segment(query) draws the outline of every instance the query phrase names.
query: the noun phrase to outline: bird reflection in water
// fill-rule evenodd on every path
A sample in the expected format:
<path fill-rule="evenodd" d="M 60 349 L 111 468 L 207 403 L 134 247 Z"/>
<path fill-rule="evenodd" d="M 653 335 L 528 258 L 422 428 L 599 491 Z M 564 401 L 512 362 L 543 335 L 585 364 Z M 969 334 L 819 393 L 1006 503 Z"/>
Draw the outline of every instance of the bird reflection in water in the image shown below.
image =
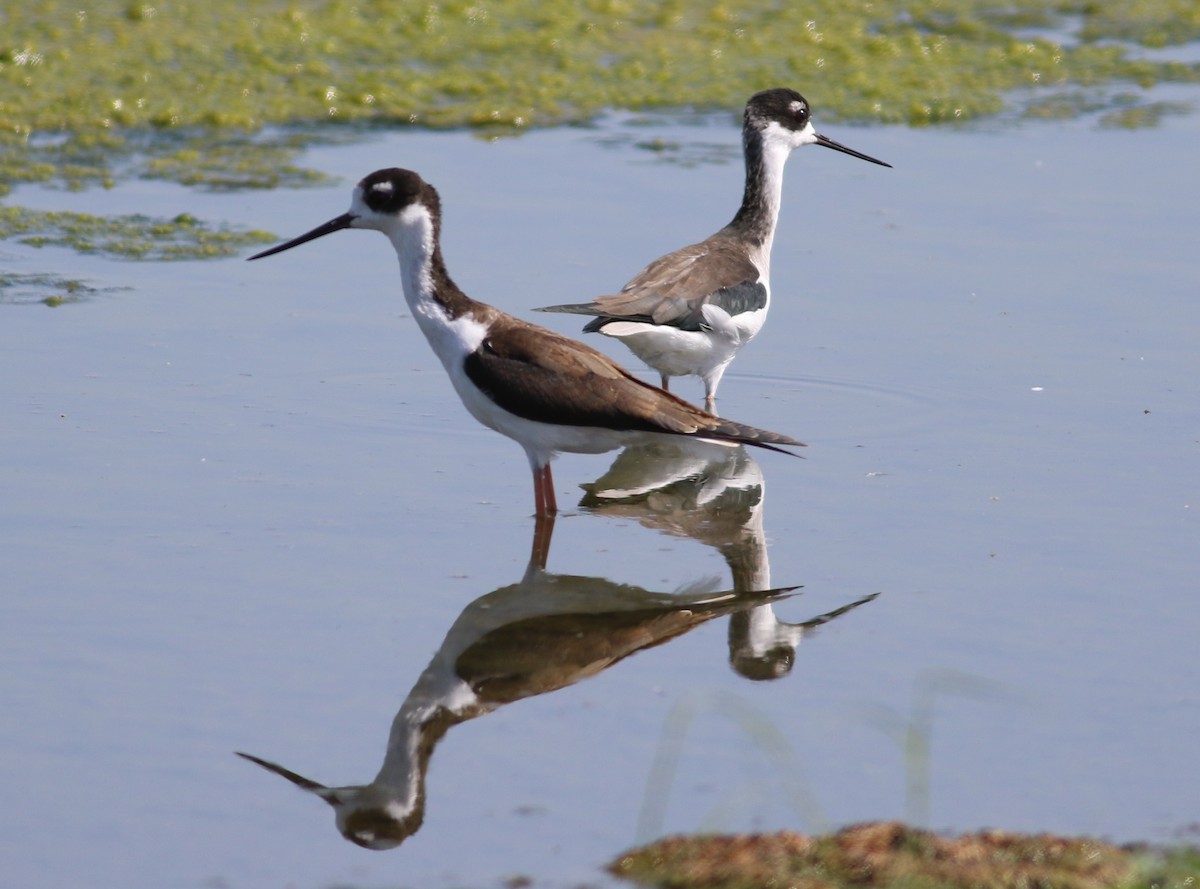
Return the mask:
<path fill-rule="evenodd" d="M 691 538 L 719 550 L 730 569 L 734 592 L 771 588 L 771 578 L 763 520 L 765 482 L 759 466 L 747 449 L 700 442 L 664 443 L 631 446 L 620 453 L 606 474 L 585 488 L 586 493 L 579 505 L 591 512 L 634 519 L 643 525 L 673 536 Z M 875 593 L 801 623 L 779 621 L 769 601 L 732 613 L 729 628 L 730 665 L 743 677 L 755 680 L 778 679 L 791 671 L 800 640 L 823 624 L 877 597 Z"/>
<path fill-rule="evenodd" d="M 677 478 L 678 461 L 673 457 L 665 467 L 673 494 L 696 505 L 698 515 L 689 532 L 682 523 L 677 530 L 719 547 L 735 569 L 735 589 L 719 592 L 660 593 L 599 578 L 550 573 L 545 570 L 554 526 L 554 516 L 537 517 L 529 564 L 521 580 L 480 597 L 468 605 L 453 624 L 440 647 L 407 696 L 393 722 L 382 767 L 370 784 L 329 787 L 246 752 L 237 754 L 330 803 L 341 835 L 360 846 L 378 850 L 395 848 L 421 827 L 425 806 L 425 775 L 434 750 L 449 728 L 519 700 L 561 689 L 605 670 L 632 654 L 668 642 L 721 615 L 740 618 L 789 596 L 795 587 L 770 589 L 753 582 L 766 576 L 760 511 L 750 507 L 739 512 L 758 528 L 747 533 L 730 509 L 703 518 L 713 500 L 704 491 L 708 477 L 699 472 L 690 480 Z M 653 472 L 654 454 L 638 457 L 642 472 Z M 752 619 L 745 630 L 752 651 L 756 634 Z M 744 449 L 721 447 L 712 454 L 740 452 Z M 745 496 L 761 503 L 761 485 L 758 494 Z"/>
<path fill-rule="evenodd" d="M 344 837 L 362 847 L 382 850 L 396 847 L 420 827 L 425 812 L 425 771 L 436 745 L 451 727 L 521 699 L 560 689 L 597 674 L 634 653 L 667 642 L 716 617 L 786 596 L 789 590 L 687 594 L 657 593 L 599 578 L 547 573 L 541 560 L 547 552 L 553 519 L 538 519 L 543 540 L 535 539 L 534 555 L 521 581 L 484 595 L 467 606 L 450 629 L 441 646 L 408 695 L 392 723 L 384 764 L 369 785 L 327 787 L 264 759 L 244 753 L 238 754 L 325 800 L 335 809 L 337 826 Z"/>

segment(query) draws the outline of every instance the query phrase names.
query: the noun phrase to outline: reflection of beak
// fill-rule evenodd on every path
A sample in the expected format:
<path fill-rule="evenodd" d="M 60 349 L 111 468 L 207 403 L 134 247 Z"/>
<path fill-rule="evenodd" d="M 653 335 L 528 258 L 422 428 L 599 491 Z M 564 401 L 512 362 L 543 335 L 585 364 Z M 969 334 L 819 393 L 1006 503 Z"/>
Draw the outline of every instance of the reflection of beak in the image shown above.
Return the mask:
<path fill-rule="evenodd" d="M 277 246 L 268 249 L 248 258 L 248 260 L 254 260 L 276 254 L 332 233 L 351 227 L 352 223 L 357 217 L 350 213 L 345 213 L 302 235 Z M 266 768 L 273 768 L 272 766 L 247 755 L 247 758 L 258 763 Z"/>
<path fill-rule="evenodd" d="M 854 150 L 822 135 L 816 133 L 816 144 L 844 153 L 854 157 L 887 167 L 891 168 L 890 164 Z M 275 252 L 294 245 L 288 244 L 274 249 L 266 253 Z M 297 239 L 297 242 L 307 239 L 308 235 L 301 239 Z"/>
<path fill-rule="evenodd" d="M 337 803 L 333 789 L 304 777 L 277 764 L 243 752 L 235 751 L 237 755 L 283 777 L 302 789 L 314 793 L 332 805 Z"/>

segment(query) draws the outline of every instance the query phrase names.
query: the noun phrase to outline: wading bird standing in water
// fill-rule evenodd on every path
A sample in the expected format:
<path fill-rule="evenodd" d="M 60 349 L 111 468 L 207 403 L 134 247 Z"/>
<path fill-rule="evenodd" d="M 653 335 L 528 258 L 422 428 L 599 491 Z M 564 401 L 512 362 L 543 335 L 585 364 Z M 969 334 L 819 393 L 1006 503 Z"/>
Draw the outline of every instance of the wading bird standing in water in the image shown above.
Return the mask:
<path fill-rule="evenodd" d="M 619 339 L 646 364 L 660 372 L 662 388 L 667 390 L 671 376 L 697 375 L 704 381 L 706 410 L 714 411 L 717 389 L 724 372 L 739 350 L 758 333 L 765 321 L 770 303 L 769 269 L 771 249 L 780 208 L 784 165 L 793 150 L 812 143 L 890 168 L 887 163 L 851 149 L 816 132 L 810 119 L 810 108 L 804 97 L 791 89 L 778 88 L 756 93 L 746 104 L 742 137 L 746 170 L 743 203 L 731 222 L 707 239 L 662 256 L 645 267 L 615 295 L 601 296 L 589 303 L 556 305 L 537 310 L 596 316 L 582 328 Z"/>
<path fill-rule="evenodd" d="M 465 295 L 448 276 L 440 245 L 441 209 L 438 192 L 413 171 L 393 168 L 372 172 L 355 187 L 349 211 L 298 237 L 249 258 L 260 259 L 343 229 L 371 229 L 387 235 L 399 258 L 402 287 L 413 317 L 442 363 L 466 409 L 484 425 L 518 442 L 524 448 L 533 474 L 536 515 L 547 516 L 557 512 L 550 461 L 558 452 L 600 453 L 634 443 L 676 436 L 756 446 L 785 453 L 778 445 L 804 446 L 793 438 L 722 419 L 642 381 L 590 346 L 521 320 Z"/>

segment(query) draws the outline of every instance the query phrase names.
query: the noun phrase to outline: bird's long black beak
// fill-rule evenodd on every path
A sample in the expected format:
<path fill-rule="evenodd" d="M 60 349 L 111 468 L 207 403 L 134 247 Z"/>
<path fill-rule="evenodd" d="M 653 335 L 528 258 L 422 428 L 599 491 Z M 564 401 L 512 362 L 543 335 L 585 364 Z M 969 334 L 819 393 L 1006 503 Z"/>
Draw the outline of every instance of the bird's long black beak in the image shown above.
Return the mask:
<path fill-rule="evenodd" d="M 887 167 L 891 168 L 890 164 L 854 150 L 822 135 L 816 133 L 816 144 L 844 153 L 863 160 Z M 278 249 L 285 249 L 290 245 L 285 245 Z"/>
<path fill-rule="evenodd" d="M 283 777 L 300 788 L 311 792 L 332 803 L 332 790 L 326 786 L 299 775 L 277 764 L 243 752 L 235 751 L 237 755 Z"/>
<path fill-rule="evenodd" d="M 248 258 L 247 262 L 279 253 L 324 236 L 350 227 L 356 217 L 350 213 L 346 213 L 325 223 L 302 235 L 284 243 L 268 249 Z"/>

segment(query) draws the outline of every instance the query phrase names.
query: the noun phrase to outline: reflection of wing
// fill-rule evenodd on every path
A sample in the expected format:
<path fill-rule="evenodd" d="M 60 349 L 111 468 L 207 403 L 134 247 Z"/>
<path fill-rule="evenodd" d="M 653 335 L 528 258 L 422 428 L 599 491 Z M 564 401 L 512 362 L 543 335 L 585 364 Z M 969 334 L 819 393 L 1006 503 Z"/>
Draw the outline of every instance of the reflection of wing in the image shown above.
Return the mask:
<path fill-rule="evenodd" d="M 719 306 L 731 316 L 763 308 L 767 300 L 767 292 L 759 270 L 749 258 L 743 246 L 723 237 L 714 237 L 663 256 L 645 267 L 616 294 L 598 297 L 590 303 L 558 305 L 539 310 L 592 315 L 597 317 L 583 329 L 589 332 L 598 331 L 607 321 L 632 321 L 672 326 L 691 331 L 700 330 L 704 322 L 701 307 L 706 304 Z"/>
<path fill-rule="evenodd" d="M 609 610 L 576 610 L 580 603 L 572 603 L 572 610 L 515 620 L 487 631 L 457 657 L 453 666 L 458 677 L 471 686 L 480 701 L 494 706 L 558 689 L 599 673 L 633 653 L 665 643 L 716 617 L 774 601 L 788 593 L 784 590 L 739 594 L 728 592 L 670 596 L 651 594 L 638 606 L 636 589 L 613 584 L 614 591 L 624 602 L 621 608 L 609 597 Z M 544 588 L 548 582 L 572 597 L 576 579 L 587 587 L 590 600 L 598 580 L 548 574 L 537 583 Z"/>

